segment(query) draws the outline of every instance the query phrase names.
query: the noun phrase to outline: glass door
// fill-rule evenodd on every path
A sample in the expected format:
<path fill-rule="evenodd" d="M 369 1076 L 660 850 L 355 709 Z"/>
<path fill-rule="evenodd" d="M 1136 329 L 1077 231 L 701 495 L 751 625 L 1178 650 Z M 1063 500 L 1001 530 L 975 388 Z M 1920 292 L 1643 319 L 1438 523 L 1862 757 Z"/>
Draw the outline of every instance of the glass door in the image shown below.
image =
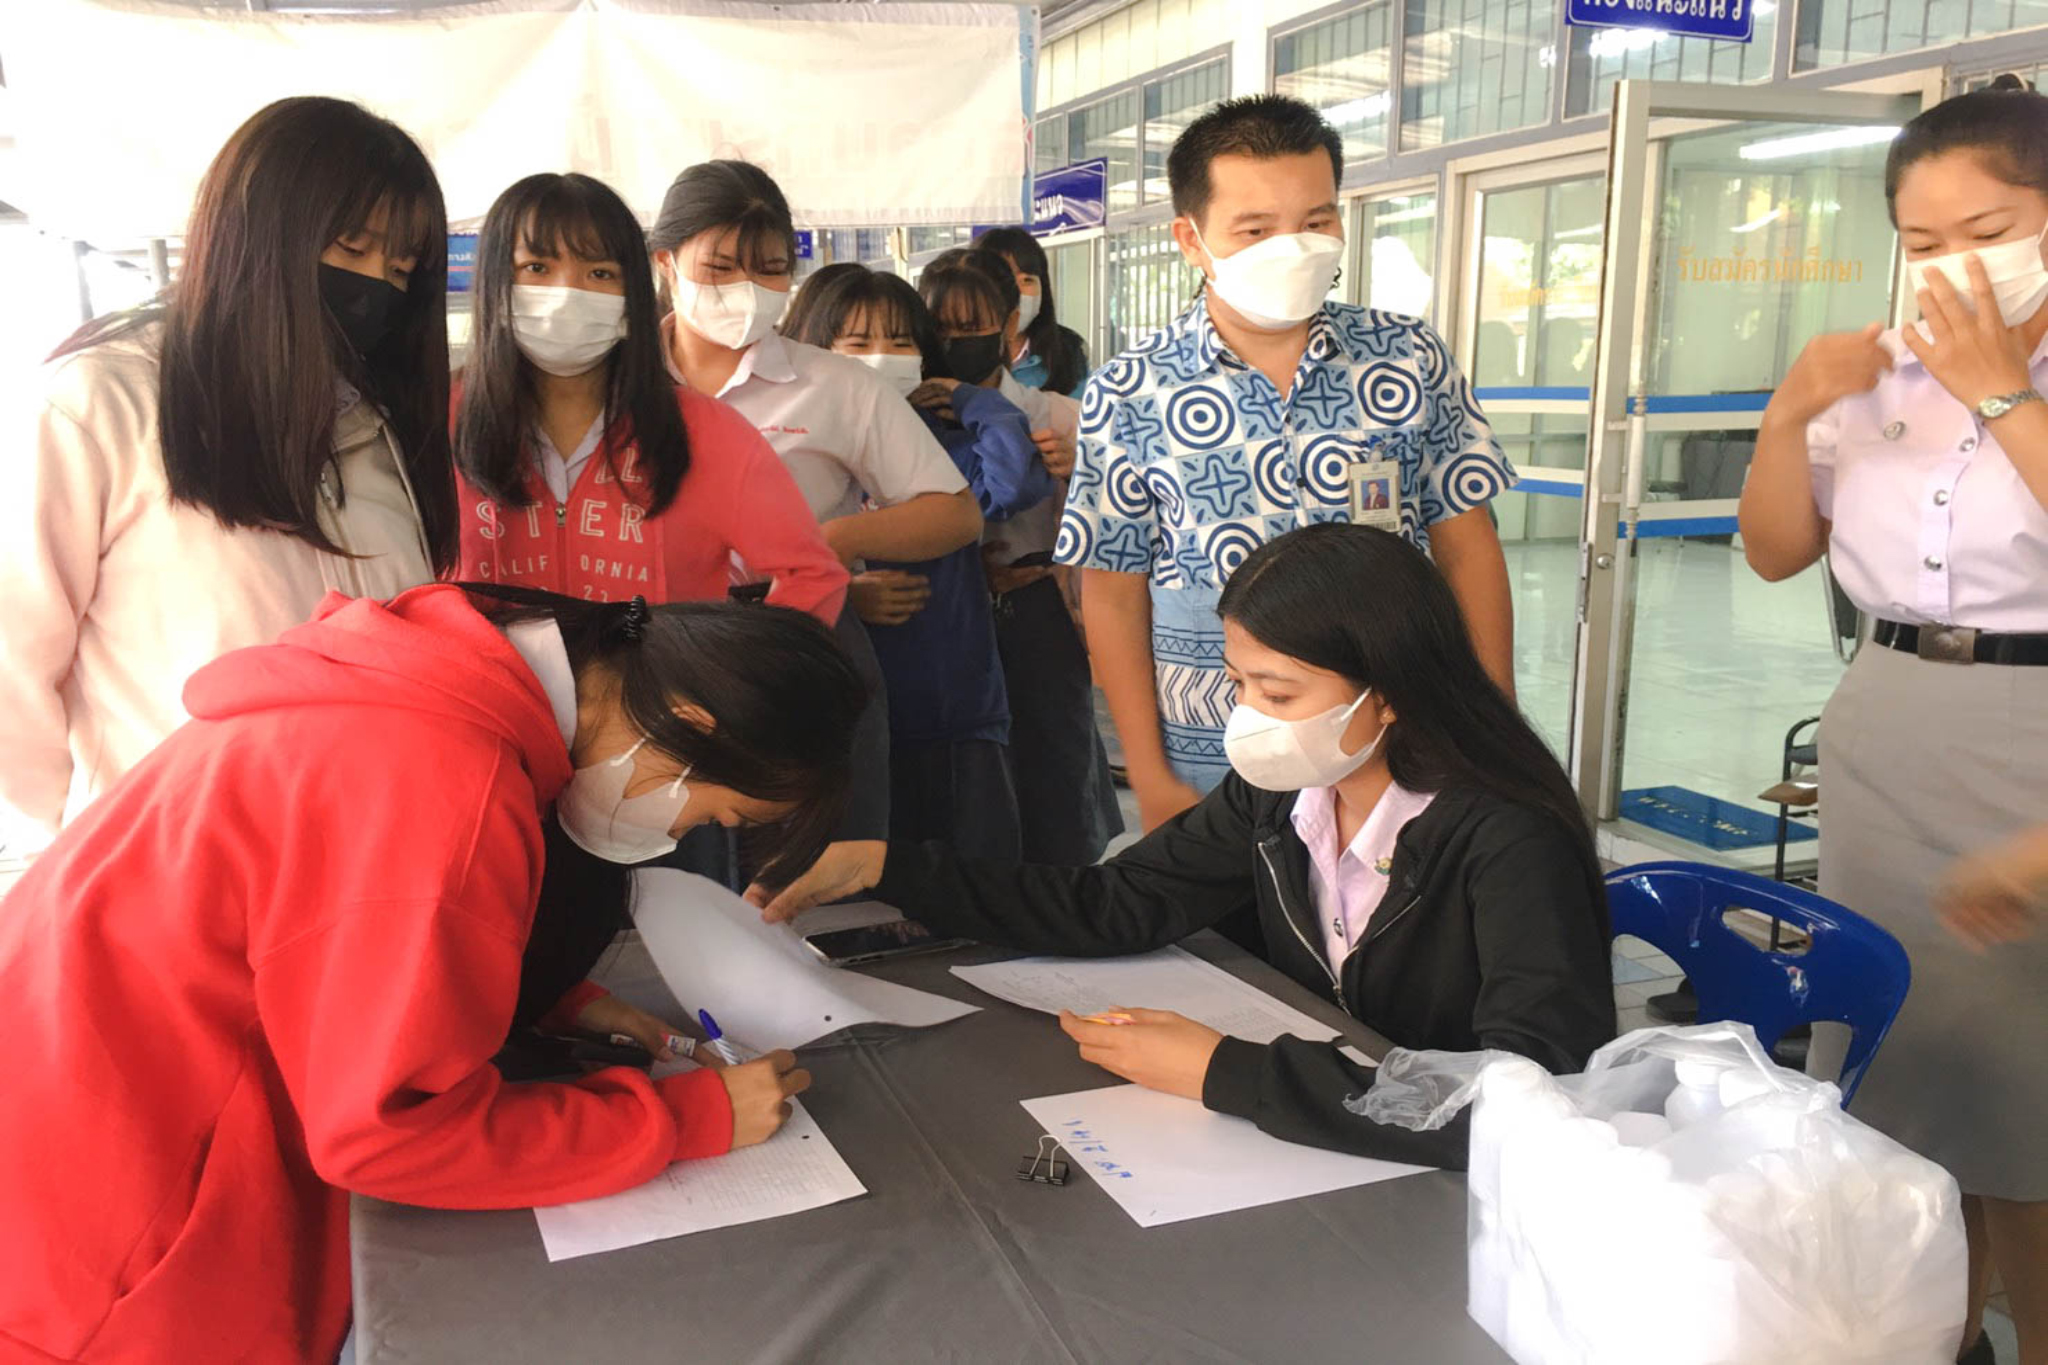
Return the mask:
<path fill-rule="evenodd" d="M 1459 358 L 1519 480 L 1493 503 L 1516 608 L 1516 694 L 1523 712 L 1560 757 L 1568 752 L 1576 639 L 1579 537 L 1588 454 L 1590 383 L 1604 231 L 1604 159 L 1596 154 L 1468 175 L 1461 180 L 1463 223 L 1468 225 L 1458 336 Z"/>
<path fill-rule="evenodd" d="M 1624 80 L 1618 85 L 1610 148 L 1603 269 L 1590 388 L 1592 435 L 1583 511 L 1570 753 L 1573 776 L 1590 811 L 1677 839 L 1691 854 L 1736 863 L 1768 861 L 1776 817 L 1755 795 L 1778 778 L 1786 730 L 1818 712 L 1840 676 L 1823 567 L 1774 586 L 1760 581 L 1744 564 L 1734 517 L 1763 408 L 1786 370 L 1813 335 L 1892 319 L 1897 249 L 1883 193 L 1883 159 L 1892 136 L 1922 105 L 1918 95 L 1777 91 Z"/>

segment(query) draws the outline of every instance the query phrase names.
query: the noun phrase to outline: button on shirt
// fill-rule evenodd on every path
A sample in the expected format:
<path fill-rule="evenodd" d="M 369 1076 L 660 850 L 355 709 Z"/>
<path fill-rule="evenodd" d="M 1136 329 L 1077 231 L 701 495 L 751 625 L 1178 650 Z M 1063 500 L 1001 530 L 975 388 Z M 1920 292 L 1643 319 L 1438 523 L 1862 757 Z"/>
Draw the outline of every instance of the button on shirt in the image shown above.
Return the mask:
<path fill-rule="evenodd" d="M 1831 520 L 1830 567 L 1857 609 L 1875 617 L 1916 625 L 1955 625 L 1997 632 L 2048 633 L 2048 514 L 1998 444 L 1999 422 L 1985 423 L 1941 385 L 1891 331 L 1879 337 L 1896 364 L 1871 392 L 1842 399 L 1807 427 L 1814 496 L 1821 515 Z M 2035 388 L 2048 388 L 2048 341 L 2030 361 Z"/>
<path fill-rule="evenodd" d="M 1351 520 L 1353 468 L 1374 462 L 1396 465 L 1400 534 L 1426 552 L 1432 525 L 1485 504 L 1512 485 L 1516 477 L 1441 337 L 1420 319 L 1328 302 L 1311 322 L 1309 340 L 1287 396 L 1227 348 L 1199 297 L 1174 323 L 1094 373 L 1084 391 L 1077 459 L 1059 534 L 1058 561 L 1091 569 L 1148 574 L 1151 586 L 1155 671 L 1165 748 L 1177 774 L 1204 791 L 1228 772 L 1221 735 L 1235 698 L 1222 666 L 1222 636 L 1215 603 L 1229 574 L 1258 546 L 1305 523 Z"/>
<path fill-rule="evenodd" d="M 745 351 L 737 368 L 717 397 L 742 413 L 762 433 L 793 477 L 813 513 L 821 522 L 858 511 L 865 499 L 889 507 L 927 493 L 957 493 L 968 486 L 950 458 L 909 404 L 861 362 L 771 333 Z M 672 314 L 663 323 L 665 339 L 677 324 Z M 671 374 L 685 382 L 670 358 Z"/>
<path fill-rule="evenodd" d="M 1363 940 L 1387 893 L 1393 853 L 1400 830 L 1430 806 L 1435 793 L 1417 793 L 1391 783 L 1348 846 L 1339 849 L 1334 787 L 1310 788 L 1299 793 L 1292 812 L 1292 824 L 1310 854 L 1312 892 L 1330 966 L 1339 972 L 1351 951 Z"/>

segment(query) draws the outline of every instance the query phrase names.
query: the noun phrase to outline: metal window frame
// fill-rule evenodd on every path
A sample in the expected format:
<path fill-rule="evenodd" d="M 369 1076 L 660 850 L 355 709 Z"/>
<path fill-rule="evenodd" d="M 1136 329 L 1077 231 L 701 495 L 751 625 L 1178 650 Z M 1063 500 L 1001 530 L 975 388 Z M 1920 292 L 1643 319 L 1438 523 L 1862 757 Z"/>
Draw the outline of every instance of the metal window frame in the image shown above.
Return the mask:
<path fill-rule="evenodd" d="M 1860 79 L 1862 68 L 1889 64 L 1904 59 L 1918 59 L 1923 65 L 1929 55 L 1966 47 L 1974 49 L 1993 45 L 2008 46 L 2016 39 L 2039 43 L 2048 51 L 2048 20 L 2040 23 L 1978 36 L 1947 40 L 1912 49 L 1883 53 L 1842 63 L 1800 69 L 1796 67 L 1796 52 L 1788 45 L 1784 74 L 1795 79 L 1830 73 L 1855 72 L 1848 79 Z M 1791 29 L 1795 33 L 1811 7 L 1816 10 L 1829 0 L 1782 0 L 1793 18 Z M 1954 56 L 1943 65 L 1957 67 L 1978 60 L 1995 60 L 1994 54 L 1972 52 L 1968 57 Z"/>
<path fill-rule="evenodd" d="M 1791 73 L 1790 66 L 1796 23 L 1795 0 L 1779 0 L 1771 57 L 1766 74 L 1752 82 L 1711 82 L 1715 85 L 1737 90 L 1770 88 L 1786 80 Z M 1593 107 L 1580 114 L 1569 114 L 1572 79 L 1571 34 L 1579 28 L 1565 23 L 1560 17 L 1560 62 L 1564 69 L 1564 79 L 1560 81 L 1557 123 L 1561 126 L 1586 124 L 1589 120 L 1606 120 L 1612 108 Z M 1584 29 L 1588 32 L 1599 32 L 1594 29 Z"/>
<path fill-rule="evenodd" d="M 1267 29 L 1265 44 L 1265 86 L 1267 93 L 1277 93 L 1277 47 L 1281 41 L 1333 20 L 1384 6 L 1389 12 L 1388 73 L 1387 92 L 1390 98 L 1386 148 L 1379 156 L 1358 158 L 1346 162 L 1347 173 L 1352 166 L 1365 167 L 1383 163 L 1398 150 L 1399 113 L 1401 98 L 1402 27 L 1407 0 L 1339 0 L 1332 4 Z"/>
<path fill-rule="evenodd" d="M 1134 217 L 1158 205 L 1144 198 L 1146 135 L 1147 120 L 1144 104 L 1145 87 L 1220 61 L 1223 65 L 1224 89 L 1228 92 L 1234 72 L 1233 44 L 1226 42 L 1190 56 L 1035 113 L 1033 120 L 1034 145 L 1037 124 L 1056 118 L 1063 120 L 1082 110 L 1127 94 L 1135 94 L 1138 101 L 1135 175 L 1139 197 L 1137 208 L 1108 213 L 1108 226 L 1143 225 Z"/>

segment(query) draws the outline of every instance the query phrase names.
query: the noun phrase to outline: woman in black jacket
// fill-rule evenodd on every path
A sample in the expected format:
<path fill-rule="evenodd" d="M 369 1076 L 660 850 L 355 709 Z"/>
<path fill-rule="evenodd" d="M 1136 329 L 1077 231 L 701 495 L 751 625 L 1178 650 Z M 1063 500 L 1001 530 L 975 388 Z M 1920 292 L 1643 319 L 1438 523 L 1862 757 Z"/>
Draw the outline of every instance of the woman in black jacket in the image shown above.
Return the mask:
<path fill-rule="evenodd" d="M 1273 963 L 1403 1048 L 1453 1050 L 1508 1049 L 1557 1072 L 1576 1071 L 1615 1031 L 1607 912 L 1597 858 L 1571 786 L 1553 757 L 1479 665 L 1448 587 L 1424 555 L 1392 533 L 1330 523 L 1301 528 L 1260 547 L 1234 572 L 1220 600 L 1227 667 L 1239 696 L 1224 742 L 1234 772 L 1203 801 L 1109 861 L 1090 867 L 1021 866 L 964 861 L 939 844 L 877 846 L 851 885 L 795 885 L 767 906 L 774 920 L 808 903 L 865 888 L 936 931 L 1039 953 L 1110 956 L 1156 950 L 1255 903 Z M 1137 1083 L 1196 1099 L 1290 1141 L 1452 1168 L 1466 1164 L 1466 1122 L 1426 1134 L 1375 1125 L 1357 1111 L 1375 1073 L 1346 1059 L 1336 1044 L 1285 1037 L 1266 1045 L 1227 1037 L 1175 1014 L 1131 1008 L 1121 1024 L 1061 1018 L 1085 1058 Z"/>

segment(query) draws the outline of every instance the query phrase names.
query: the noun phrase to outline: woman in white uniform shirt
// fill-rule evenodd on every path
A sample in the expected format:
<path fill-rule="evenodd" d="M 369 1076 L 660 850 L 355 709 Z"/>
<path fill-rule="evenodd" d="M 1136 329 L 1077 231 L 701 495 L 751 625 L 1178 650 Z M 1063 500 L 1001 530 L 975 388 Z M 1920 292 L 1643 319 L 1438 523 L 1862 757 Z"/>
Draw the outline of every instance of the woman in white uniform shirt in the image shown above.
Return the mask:
<path fill-rule="evenodd" d="M 269 640 L 309 617 L 328 590 L 383 598 L 429 580 L 454 561 L 455 523 L 447 437 L 448 363 L 444 302 L 446 222 L 438 183 L 420 148 L 398 127 L 342 100 L 294 97 L 259 110 L 223 147 L 200 185 L 178 278 L 161 302 L 89 326 L 58 348 L 0 453 L 0 815 L 10 847 L 32 853 L 187 718 L 180 696 L 187 676 L 222 653 Z"/>
<path fill-rule="evenodd" d="M 1820 732 L 1827 798 L 1820 859 L 1822 893 L 1885 925 L 1910 951 L 1914 981 L 1901 1015 L 1860 1088 L 1854 1112 L 1952 1170 L 1964 1191 L 1973 1267 L 1966 1361 L 1991 1358 L 1978 1328 L 1993 1266 L 2009 1292 L 2025 1361 L 2048 1360 L 2048 1078 L 2038 1052 L 2048 1028 L 2048 944 L 2037 938 L 1979 957 L 1939 927 L 1935 889 L 1954 859 L 2011 836 L 2048 813 L 2048 408 L 2038 391 L 2048 377 L 2048 271 L 2040 244 L 2048 228 L 2048 100 L 2002 77 L 1999 86 L 1950 100 L 1912 121 L 1891 148 L 1885 181 L 1923 321 L 1898 333 L 1865 330 L 1815 339 L 1768 406 L 1740 512 L 1748 560 L 1767 579 L 1787 578 L 1829 552 L 1836 578 L 1875 631 L 1826 709 Z"/>
<path fill-rule="evenodd" d="M 671 184 L 648 240 L 659 279 L 675 310 L 663 323 L 671 366 L 678 379 L 735 407 L 759 429 L 790 471 L 833 550 L 851 567 L 868 557 L 905 563 L 936 558 L 978 540 L 983 524 L 974 495 L 946 452 L 899 393 L 858 360 L 783 338 L 774 329 L 788 304 L 797 246 L 789 203 L 768 173 L 744 161 L 718 160 L 691 166 Z M 840 842 L 883 840 L 888 828 L 888 723 L 881 674 L 864 631 L 850 608 L 839 620 L 839 635 L 873 696 L 855 740 L 855 781 Z M 837 844 L 826 856 L 834 861 L 850 851 Z"/>

